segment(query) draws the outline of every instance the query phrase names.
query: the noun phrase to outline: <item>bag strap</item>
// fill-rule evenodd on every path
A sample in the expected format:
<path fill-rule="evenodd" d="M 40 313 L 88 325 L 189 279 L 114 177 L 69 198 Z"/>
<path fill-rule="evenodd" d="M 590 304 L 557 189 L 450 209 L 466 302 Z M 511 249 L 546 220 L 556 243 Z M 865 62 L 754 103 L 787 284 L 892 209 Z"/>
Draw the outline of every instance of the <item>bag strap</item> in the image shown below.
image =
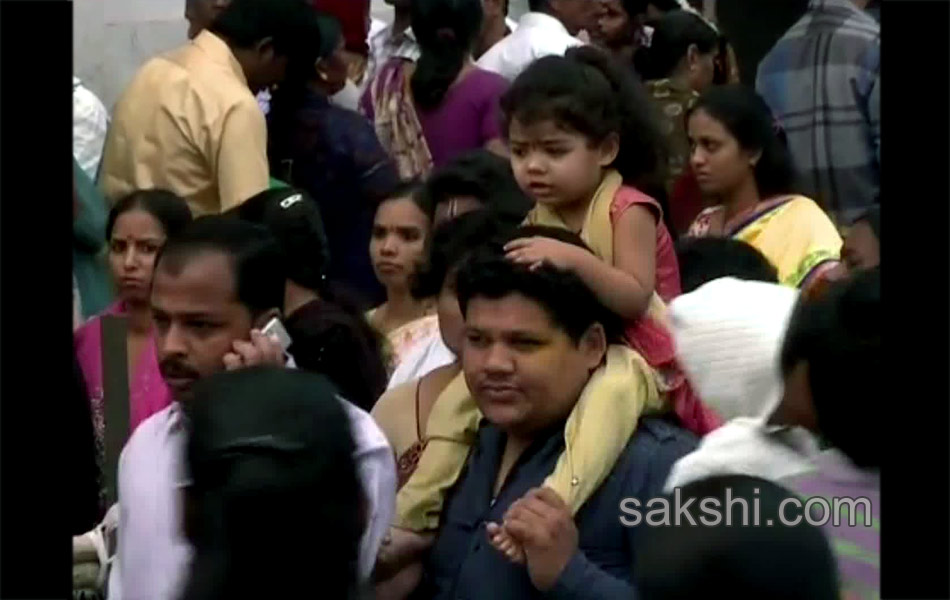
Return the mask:
<path fill-rule="evenodd" d="M 129 436 L 130 422 L 127 346 L 127 317 L 116 315 L 104 315 L 101 319 L 103 386 L 105 421 L 104 443 L 105 457 L 103 474 L 107 499 L 109 506 L 117 501 L 117 471 L 120 454 Z"/>

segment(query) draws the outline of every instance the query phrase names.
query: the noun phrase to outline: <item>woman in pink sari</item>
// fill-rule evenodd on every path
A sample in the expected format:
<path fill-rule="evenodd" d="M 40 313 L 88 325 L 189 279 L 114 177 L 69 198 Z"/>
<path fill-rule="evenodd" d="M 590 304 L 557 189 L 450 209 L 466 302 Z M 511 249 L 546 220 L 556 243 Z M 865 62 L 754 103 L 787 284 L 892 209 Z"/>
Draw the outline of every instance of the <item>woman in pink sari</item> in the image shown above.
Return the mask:
<path fill-rule="evenodd" d="M 130 413 L 130 435 L 141 422 L 170 404 L 171 396 L 159 370 L 158 360 L 153 338 L 149 296 L 156 255 L 168 237 L 178 232 L 192 217 L 185 201 L 173 193 L 160 190 L 147 190 L 135 192 L 118 201 L 110 211 L 105 232 L 109 243 L 108 262 L 119 300 L 99 315 L 91 319 L 75 332 L 74 339 L 78 359 L 90 395 L 98 451 L 102 458 L 105 422 L 104 409 L 101 320 L 102 315 L 121 315 L 127 318 L 127 346 Z"/>

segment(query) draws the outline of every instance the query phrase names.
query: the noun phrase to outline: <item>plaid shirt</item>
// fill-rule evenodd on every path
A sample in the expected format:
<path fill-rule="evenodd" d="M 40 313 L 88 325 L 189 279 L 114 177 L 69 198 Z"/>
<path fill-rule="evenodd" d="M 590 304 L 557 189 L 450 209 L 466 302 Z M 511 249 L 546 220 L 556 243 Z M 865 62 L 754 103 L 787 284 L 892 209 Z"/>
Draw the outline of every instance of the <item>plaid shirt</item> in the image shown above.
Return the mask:
<path fill-rule="evenodd" d="M 849 0 L 811 0 L 806 14 L 777 43 L 760 64 L 756 86 L 787 133 L 789 148 L 802 176 L 803 192 L 811 195 L 839 224 L 845 224 L 877 201 L 880 175 L 880 26 L 872 17 L 862 12 Z"/>

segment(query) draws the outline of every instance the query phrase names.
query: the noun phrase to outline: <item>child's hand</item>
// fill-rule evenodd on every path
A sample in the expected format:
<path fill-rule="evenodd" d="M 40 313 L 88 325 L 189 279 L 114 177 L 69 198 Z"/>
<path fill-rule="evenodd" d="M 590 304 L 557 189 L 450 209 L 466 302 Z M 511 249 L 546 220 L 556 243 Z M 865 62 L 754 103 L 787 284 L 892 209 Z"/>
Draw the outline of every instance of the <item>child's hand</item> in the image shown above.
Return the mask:
<path fill-rule="evenodd" d="M 525 564 L 526 559 L 523 548 L 509 533 L 504 526 L 493 522 L 489 522 L 486 527 L 490 542 L 494 548 L 503 554 L 512 562 L 516 564 Z"/>
<path fill-rule="evenodd" d="M 578 532 L 569 508 L 559 495 L 549 487 L 531 489 L 524 497 L 513 503 L 504 516 L 506 532 L 523 548 L 527 569 L 532 582 L 538 590 L 547 591 L 553 587 L 570 560 L 578 550 Z"/>
<path fill-rule="evenodd" d="M 505 249 L 507 258 L 519 264 L 527 264 L 533 270 L 546 262 L 558 268 L 566 270 L 573 270 L 577 262 L 578 255 L 585 250 L 571 244 L 544 237 L 530 237 L 517 239 L 506 244 Z"/>

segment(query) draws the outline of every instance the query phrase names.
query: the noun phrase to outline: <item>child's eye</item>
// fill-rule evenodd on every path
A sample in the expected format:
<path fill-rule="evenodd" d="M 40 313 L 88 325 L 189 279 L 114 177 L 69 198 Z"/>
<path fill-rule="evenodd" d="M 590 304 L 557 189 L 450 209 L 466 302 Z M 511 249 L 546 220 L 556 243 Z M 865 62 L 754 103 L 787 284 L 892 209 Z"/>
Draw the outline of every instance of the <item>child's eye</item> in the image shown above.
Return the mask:
<path fill-rule="evenodd" d="M 570 151 L 566 148 L 562 147 L 553 147 L 546 150 L 549 155 L 556 157 L 561 157 L 567 154 Z"/>

